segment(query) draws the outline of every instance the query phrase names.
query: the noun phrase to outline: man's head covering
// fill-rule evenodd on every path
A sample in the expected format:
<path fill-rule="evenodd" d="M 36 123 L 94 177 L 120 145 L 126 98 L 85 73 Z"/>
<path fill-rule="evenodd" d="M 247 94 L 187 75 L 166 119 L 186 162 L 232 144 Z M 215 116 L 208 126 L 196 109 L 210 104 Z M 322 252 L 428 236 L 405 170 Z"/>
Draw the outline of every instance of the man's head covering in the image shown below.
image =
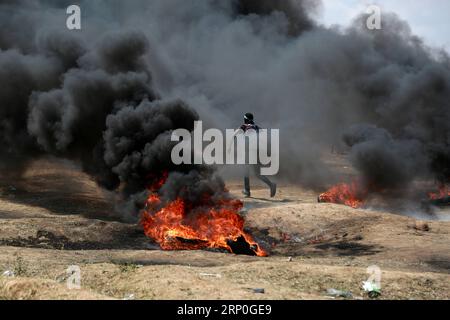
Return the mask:
<path fill-rule="evenodd" d="M 254 117 L 252 113 L 246 113 L 244 116 L 244 121 L 247 123 L 252 123 L 254 119 Z"/>

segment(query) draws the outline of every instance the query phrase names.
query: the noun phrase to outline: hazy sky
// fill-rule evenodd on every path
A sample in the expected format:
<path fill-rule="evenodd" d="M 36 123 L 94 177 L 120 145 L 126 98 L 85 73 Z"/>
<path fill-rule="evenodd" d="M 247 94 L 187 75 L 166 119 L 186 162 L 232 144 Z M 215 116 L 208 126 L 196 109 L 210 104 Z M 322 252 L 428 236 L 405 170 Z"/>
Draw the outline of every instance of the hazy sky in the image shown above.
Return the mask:
<path fill-rule="evenodd" d="M 325 25 L 336 24 L 341 24 L 346 25 L 359 13 L 363 12 L 369 4 L 377 4 L 381 6 L 382 10 L 392 11 L 396 13 L 403 19 L 408 21 L 414 33 L 425 39 L 428 44 L 439 47 L 444 47 L 450 52 L 450 0 L 444 0 L 368 0 L 323 0 L 324 6 L 320 19 Z"/>

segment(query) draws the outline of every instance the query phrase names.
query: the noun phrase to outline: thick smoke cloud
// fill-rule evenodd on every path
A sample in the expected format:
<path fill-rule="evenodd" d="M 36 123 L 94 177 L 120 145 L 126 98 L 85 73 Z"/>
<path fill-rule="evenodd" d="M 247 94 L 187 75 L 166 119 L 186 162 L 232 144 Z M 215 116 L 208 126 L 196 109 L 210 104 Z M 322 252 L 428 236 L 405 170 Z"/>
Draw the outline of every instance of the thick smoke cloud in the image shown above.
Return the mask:
<path fill-rule="evenodd" d="M 450 60 L 448 54 L 428 47 L 412 34 L 408 24 L 394 14 L 383 13 L 383 30 L 367 31 L 363 14 L 348 28 L 326 28 L 317 24 L 311 17 L 321 2 L 309 0 L 258 1 L 246 0 L 220 1 L 143 0 L 123 1 L 113 0 L 81 1 L 83 31 L 67 31 L 65 27 L 67 1 L 36 0 L 4 1 L 0 2 L 0 143 L 2 150 L 0 166 L 20 171 L 36 156 L 49 154 L 77 161 L 103 187 L 119 191 L 133 203 L 129 207 L 139 207 L 145 185 L 156 171 L 171 171 L 166 189 L 162 190 L 170 199 L 181 193 L 183 184 L 199 186 L 185 193 L 186 198 L 194 199 L 198 190 L 224 190 L 223 182 L 207 167 L 172 167 L 168 158 L 170 149 L 169 136 L 171 130 L 180 127 L 192 129 L 193 120 L 201 118 L 206 125 L 225 129 L 239 126 L 243 112 L 253 112 L 260 127 L 280 128 L 280 177 L 311 187 L 322 188 L 340 178 L 320 160 L 324 151 L 329 151 L 332 145 L 343 145 L 342 136 L 351 149 L 351 160 L 367 183 L 381 189 L 402 187 L 418 178 L 434 178 L 446 183 L 450 177 Z"/>
<path fill-rule="evenodd" d="M 344 140 L 348 145 L 352 147 L 350 158 L 356 168 L 362 173 L 365 184 L 373 191 L 380 192 L 387 188 L 390 189 L 402 188 L 408 185 L 419 175 L 425 173 L 427 166 L 427 161 L 420 144 L 417 140 L 395 140 L 387 130 L 371 125 L 354 125 L 344 135 Z"/>
<path fill-rule="evenodd" d="M 315 25 L 308 13 L 309 10 L 313 10 L 318 6 L 319 2 L 317 1 L 281 0 L 277 1 L 267 0 L 242 0 L 233 2 L 235 11 L 239 15 L 249 15 L 268 16 L 276 14 L 280 14 L 285 16 L 288 28 L 288 33 L 293 36 L 298 36 L 303 32 L 312 29 Z"/>
<path fill-rule="evenodd" d="M 442 183 L 448 183 L 450 179 L 450 141 L 449 137 L 450 127 L 449 111 L 450 107 L 450 67 L 447 53 L 433 51 L 425 46 L 420 39 L 411 35 L 409 27 L 394 16 L 389 16 L 387 28 L 398 32 L 385 32 L 375 36 L 369 36 L 369 40 L 373 41 L 372 48 L 378 50 L 381 60 L 376 69 L 371 68 L 358 84 L 359 89 L 365 96 L 365 107 L 374 112 L 373 117 L 368 118 L 377 128 L 361 125 L 357 130 L 351 129 L 344 136 L 348 145 L 352 146 L 352 158 L 355 165 L 369 179 L 368 183 L 377 184 L 381 188 L 404 187 L 416 179 L 430 176 Z"/>

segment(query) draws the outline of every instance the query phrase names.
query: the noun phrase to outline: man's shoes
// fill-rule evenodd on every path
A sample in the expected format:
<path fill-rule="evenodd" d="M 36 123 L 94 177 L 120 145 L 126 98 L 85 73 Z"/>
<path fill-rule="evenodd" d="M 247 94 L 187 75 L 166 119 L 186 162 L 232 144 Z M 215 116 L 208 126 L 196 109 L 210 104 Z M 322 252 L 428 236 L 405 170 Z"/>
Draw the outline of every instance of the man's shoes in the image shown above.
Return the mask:
<path fill-rule="evenodd" d="M 277 187 L 276 183 L 272 183 L 270 187 L 270 197 L 272 198 L 276 195 Z"/>
<path fill-rule="evenodd" d="M 247 198 L 249 198 L 251 194 L 250 191 L 244 190 L 243 189 L 242 194 Z"/>

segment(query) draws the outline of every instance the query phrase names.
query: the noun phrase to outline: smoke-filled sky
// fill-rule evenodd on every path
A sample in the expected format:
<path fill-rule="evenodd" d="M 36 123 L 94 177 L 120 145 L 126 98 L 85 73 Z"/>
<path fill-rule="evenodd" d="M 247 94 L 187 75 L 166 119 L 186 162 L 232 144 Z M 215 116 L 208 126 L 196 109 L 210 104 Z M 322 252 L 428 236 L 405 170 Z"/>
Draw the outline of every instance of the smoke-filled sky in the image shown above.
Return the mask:
<path fill-rule="evenodd" d="M 342 28 L 326 27 L 316 20 L 323 5 L 317 0 L 129 0 L 79 1 L 83 18 L 81 31 L 69 31 L 65 28 L 66 8 L 72 1 L 40 0 L 0 0 L 0 168 L 22 169 L 37 156 L 50 154 L 76 161 L 104 187 L 123 191 L 131 197 L 143 190 L 151 177 L 165 170 L 178 172 L 169 176 L 172 197 L 178 196 L 187 180 L 192 187 L 187 197 L 195 197 L 198 190 L 221 189 L 221 181 L 199 172 L 198 168 L 175 168 L 170 162 L 170 131 L 177 128 L 191 128 L 194 120 L 203 119 L 206 125 L 223 129 L 239 127 L 244 113 L 253 112 L 260 127 L 280 129 L 280 178 L 286 178 L 303 185 L 322 188 L 337 178 L 319 155 L 334 145 L 345 143 L 351 147 L 351 161 L 365 182 L 380 189 L 403 187 L 420 178 L 450 181 L 450 58 L 447 52 L 429 46 L 427 40 L 416 36 L 408 21 L 390 11 L 383 11 L 383 30 L 367 30 L 364 11 Z"/>
<path fill-rule="evenodd" d="M 377 4 L 384 10 L 396 12 L 402 18 L 408 21 L 414 33 L 423 38 L 429 43 L 435 46 L 445 47 L 447 51 L 450 51 L 450 21 L 449 17 L 450 9 L 450 1 L 446 0 L 433 0 L 427 1 L 417 0 L 413 1 L 403 0 L 327 0 L 323 0 L 323 8 L 319 17 L 320 21 L 327 25 L 337 24 L 342 25 L 346 25 L 350 24 L 352 19 L 363 11 L 371 4 Z"/>

